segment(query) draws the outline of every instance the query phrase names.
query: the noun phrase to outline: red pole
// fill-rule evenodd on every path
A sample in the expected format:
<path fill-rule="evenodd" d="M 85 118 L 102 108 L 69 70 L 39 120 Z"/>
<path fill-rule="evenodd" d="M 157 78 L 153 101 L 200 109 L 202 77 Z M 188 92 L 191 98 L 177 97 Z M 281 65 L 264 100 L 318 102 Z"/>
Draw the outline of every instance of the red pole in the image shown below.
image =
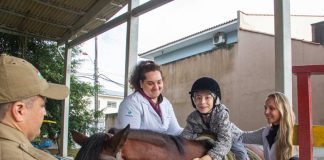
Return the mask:
<path fill-rule="evenodd" d="M 313 148 L 312 143 L 313 139 L 312 130 L 312 94 L 311 85 L 310 74 L 312 73 L 306 72 L 300 72 L 298 73 L 297 74 L 297 86 L 298 92 L 297 90 L 298 100 L 298 121 L 299 125 L 298 132 L 299 149 L 299 154 L 300 160 L 312 160 L 313 158 Z"/>
<path fill-rule="evenodd" d="M 312 160 L 313 158 L 313 146 L 312 142 L 313 142 L 312 119 L 312 93 L 310 76 L 313 75 L 323 75 L 324 73 L 324 65 L 307 65 L 305 66 L 293 66 L 292 69 L 293 73 L 296 74 L 297 78 L 297 84 L 298 106 L 298 121 L 299 125 L 298 132 L 299 154 L 300 160 Z"/>

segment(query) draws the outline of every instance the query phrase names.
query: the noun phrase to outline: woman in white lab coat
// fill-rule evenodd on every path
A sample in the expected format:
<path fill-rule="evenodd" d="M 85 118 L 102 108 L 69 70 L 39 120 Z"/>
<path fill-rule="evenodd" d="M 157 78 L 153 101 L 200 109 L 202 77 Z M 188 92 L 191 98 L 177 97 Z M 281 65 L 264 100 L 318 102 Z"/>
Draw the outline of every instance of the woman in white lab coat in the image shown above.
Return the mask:
<path fill-rule="evenodd" d="M 152 61 L 141 61 L 135 68 L 130 78 L 130 83 L 131 87 L 134 91 L 133 93 L 125 98 L 120 105 L 115 125 L 116 128 L 119 129 L 123 128 L 129 124 L 131 128 L 138 129 L 142 129 L 151 130 L 156 132 L 169 134 L 174 135 L 178 135 L 182 132 L 183 128 L 180 127 L 176 118 L 172 105 L 165 96 L 164 98 L 161 93 L 163 89 L 163 81 L 162 72 L 160 66 Z"/>

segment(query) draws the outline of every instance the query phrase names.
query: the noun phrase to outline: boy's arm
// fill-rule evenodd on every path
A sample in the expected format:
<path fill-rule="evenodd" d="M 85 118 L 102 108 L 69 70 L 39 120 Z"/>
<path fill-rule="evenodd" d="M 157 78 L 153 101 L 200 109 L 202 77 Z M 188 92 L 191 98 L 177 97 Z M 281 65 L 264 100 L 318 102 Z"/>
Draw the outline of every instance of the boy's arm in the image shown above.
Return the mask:
<path fill-rule="evenodd" d="M 194 139 L 198 136 L 195 136 L 198 134 L 194 133 L 194 129 L 193 128 L 195 124 L 194 124 L 192 120 L 193 120 L 192 114 L 190 115 L 189 115 L 186 121 L 187 123 L 185 127 L 180 135 L 181 136 L 187 139 Z"/>
<path fill-rule="evenodd" d="M 226 155 L 230 150 L 232 142 L 231 125 L 229 118 L 229 114 L 227 110 L 225 108 L 217 113 L 216 113 L 212 120 L 211 126 L 210 126 L 212 131 L 217 134 L 216 135 L 217 139 L 214 142 L 214 147 L 210 150 L 208 151 L 208 155 L 209 155 L 214 159 L 221 159 L 226 156 Z"/>

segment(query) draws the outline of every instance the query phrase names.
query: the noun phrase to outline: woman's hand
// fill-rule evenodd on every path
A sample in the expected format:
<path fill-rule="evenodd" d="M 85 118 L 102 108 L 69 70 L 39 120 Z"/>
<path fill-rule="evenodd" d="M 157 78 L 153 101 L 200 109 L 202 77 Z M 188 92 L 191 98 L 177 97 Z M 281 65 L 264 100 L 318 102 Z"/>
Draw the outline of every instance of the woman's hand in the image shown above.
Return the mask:
<path fill-rule="evenodd" d="M 200 158 L 195 158 L 192 160 L 213 160 L 211 156 L 207 155 L 204 156 Z"/>

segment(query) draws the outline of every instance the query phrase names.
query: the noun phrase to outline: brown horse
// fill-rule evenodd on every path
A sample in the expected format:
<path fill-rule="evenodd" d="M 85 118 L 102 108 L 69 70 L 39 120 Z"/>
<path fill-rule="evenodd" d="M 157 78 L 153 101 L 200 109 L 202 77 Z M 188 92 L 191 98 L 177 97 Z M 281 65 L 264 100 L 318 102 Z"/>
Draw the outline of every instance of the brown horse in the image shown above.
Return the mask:
<path fill-rule="evenodd" d="M 207 141 L 201 140 L 188 140 L 183 138 L 179 136 L 173 136 L 154 132 L 145 130 L 138 130 L 130 129 L 129 124 L 127 127 L 121 130 L 113 136 L 113 135 L 105 133 L 99 133 L 95 134 L 89 138 L 77 132 L 72 132 L 72 134 L 74 141 L 82 146 L 77 155 L 75 160 L 113 160 L 117 159 L 130 160 L 191 160 L 194 158 L 201 157 L 207 154 L 207 152 L 212 146 Z"/>

